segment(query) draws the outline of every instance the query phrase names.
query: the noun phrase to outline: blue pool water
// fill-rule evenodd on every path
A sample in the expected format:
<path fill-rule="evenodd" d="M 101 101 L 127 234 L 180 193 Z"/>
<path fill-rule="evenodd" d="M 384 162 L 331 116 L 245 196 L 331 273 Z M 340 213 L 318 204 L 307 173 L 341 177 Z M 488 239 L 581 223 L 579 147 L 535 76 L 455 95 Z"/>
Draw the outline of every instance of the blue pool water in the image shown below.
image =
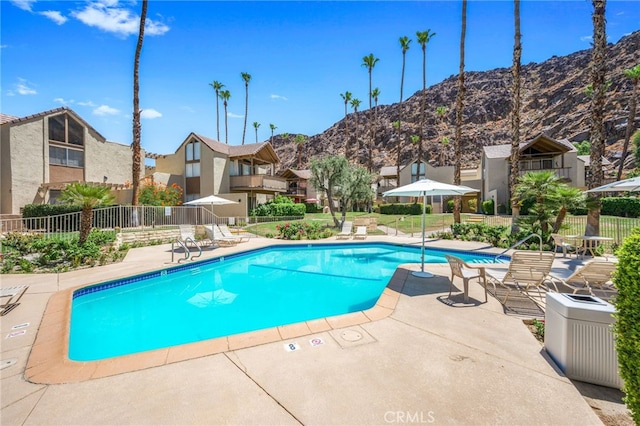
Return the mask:
<path fill-rule="evenodd" d="M 420 262 L 420 248 L 383 243 L 364 243 L 360 244 L 329 244 L 277 246 L 194 263 L 129 278 L 86 287 L 73 292 L 69 350 L 70 359 L 81 361 L 95 360 L 188 343 L 245 332 L 368 309 L 374 306 L 399 264 Z M 425 263 L 445 263 L 444 253 L 451 253 L 469 262 L 491 262 L 494 257 L 484 254 L 455 252 L 426 249 Z"/>

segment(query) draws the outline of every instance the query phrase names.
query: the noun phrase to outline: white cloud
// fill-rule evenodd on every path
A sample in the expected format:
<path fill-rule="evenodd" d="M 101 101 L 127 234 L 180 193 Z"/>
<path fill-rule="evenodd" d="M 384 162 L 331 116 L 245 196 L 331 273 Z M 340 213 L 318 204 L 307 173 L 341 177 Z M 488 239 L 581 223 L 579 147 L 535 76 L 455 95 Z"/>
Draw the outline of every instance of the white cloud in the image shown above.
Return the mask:
<path fill-rule="evenodd" d="M 39 12 L 39 14 L 44 16 L 48 18 L 54 22 L 58 25 L 61 25 L 65 23 L 68 19 L 68 18 L 63 16 L 59 11 L 53 11 L 49 11 Z"/>
<path fill-rule="evenodd" d="M 271 94 L 270 97 L 272 99 L 278 99 L 286 101 L 288 100 L 288 98 L 284 96 L 275 94 Z"/>
<path fill-rule="evenodd" d="M 157 118 L 162 117 L 161 113 L 154 109 L 143 109 L 141 112 L 141 118 L 148 119 L 153 119 Z"/>
<path fill-rule="evenodd" d="M 62 104 L 63 105 L 67 105 L 72 104 L 75 102 L 72 100 L 66 100 L 63 98 L 57 97 L 59 98 L 54 98 L 54 102 Z"/>
<path fill-rule="evenodd" d="M 582 36 L 581 38 L 580 36 L 580 41 L 586 41 L 591 42 L 593 41 L 593 37 L 591 36 Z"/>
<path fill-rule="evenodd" d="M 81 106 L 92 107 L 96 107 L 97 105 L 91 101 L 81 101 L 76 103 Z"/>
<path fill-rule="evenodd" d="M 245 116 L 243 115 L 236 114 L 229 112 L 227 114 L 228 117 L 233 118 L 242 118 Z"/>
<path fill-rule="evenodd" d="M 118 1 L 112 0 L 101 0 L 86 5 L 82 10 L 71 12 L 72 16 L 87 25 L 124 37 L 138 33 L 140 21 L 140 17 L 126 8 L 120 7 Z M 146 18 L 145 23 L 145 35 L 162 35 L 168 31 L 169 27 L 163 23 Z"/>
<path fill-rule="evenodd" d="M 10 95 L 18 94 L 23 95 L 33 95 L 37 94 L 37 92 L 34 88 L 30 87 L 31 83 L 29 83 L 26 79 L 20 78 L 18 78 L 18 83 L 14 84 L 15 92 L 11 91 Z"/>
<path fill-rule="evenodd" d="M 32 4 L 36 2 L 36 0 L 12 0 L 11 2 L 17 7 L 23 10 L 28 11 L 32 11 Z"/>
<path fill-rule="evenodd" d="M 196 112 L 195 109 L 192 108 L 188 106 L 181 106 L 180 109 L 190 113 L 194 113 Z"/>
<path fill-rule="evenodd" d="M 93 114 L 96 115 L 101 116 L 112 115 L 116 115 L 120 113 L 120 111 L 119 110 L 109 106 L 106 105 L 102 105 L 93 110 Z"/>

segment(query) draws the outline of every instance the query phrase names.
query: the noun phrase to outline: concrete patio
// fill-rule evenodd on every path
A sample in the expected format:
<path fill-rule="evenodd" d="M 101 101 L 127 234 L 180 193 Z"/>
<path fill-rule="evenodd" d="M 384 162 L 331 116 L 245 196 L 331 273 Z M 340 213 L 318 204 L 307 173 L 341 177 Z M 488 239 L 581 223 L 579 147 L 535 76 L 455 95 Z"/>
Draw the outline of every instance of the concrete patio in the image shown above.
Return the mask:
<path fill-rule="evenodd" d="M 82 382 L 50 385 L 31 383 L 23 379 L 26 366 L 50 296 L 61 290 L 170 266 L 170 245 L 132 249 L 122 263 L 59 274 L 1 275 L 2 287 L 26 284 L 30 286 L 19 307 L 2 318 L 2 362 L 13 359 L 18 362 L 1 370 L 1 425 L 220 424 L 388 424 L 401 423 L 502 424 L 603 424 L 573 383 L 562 375 L 518 316 L 506 315 L 502 305 L 492 297 L 484 304 L 484 290 L 475 283 L 470 288 L 470 303 L 464 305 L 460 292 L 447 301 L 450 271 L 447 264 L 427 265 L 435 278 L 415 278 L 407 271 L 419 269 L 419 265 L 403 265 L 396 274 L 400 295 L 394 311 L 386 318 L 361 322 L 334 322 L 322 332 L 282 335 L 276 341 Z M 204 251 L 205 258 L 267 245 L 274 240 L 254 238 L 247 244 Z M 429 245 L 468 250 L 485 248 L 482 244 L 435 240 Z M 392 241 L 416 244 L 419 238 L 398 237 Z M 557 258 L 557 269 L 565 268 L 564 263 L 576 260 Z M 390 241 L 389 237 L 369 237 L 368 241 Z M 289 351 L 290 343 L 297 343 L 298 350 Z"/>

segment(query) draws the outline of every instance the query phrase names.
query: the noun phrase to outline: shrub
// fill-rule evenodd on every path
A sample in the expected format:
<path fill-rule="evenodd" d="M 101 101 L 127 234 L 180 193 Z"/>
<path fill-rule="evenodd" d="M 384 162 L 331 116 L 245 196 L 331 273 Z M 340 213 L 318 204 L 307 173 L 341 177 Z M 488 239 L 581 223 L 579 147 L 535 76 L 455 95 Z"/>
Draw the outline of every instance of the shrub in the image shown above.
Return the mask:
<path fill-rule="evenodd" d="M 634 217 L 632 218 L 640 217 L 640 198 L 632 197 L 606 197 L 601 200 L 601 214 L 604 215 L 626 217 Z"/>
<path fill-rule="evenodd" d="M 640 424 L 640 365 L 638 361 L 640 357 L 640 306 L 638 302 L 640 298 L 640 228 L 636 228 L 629 237 L 625 239 L 617 254 L 619 259 L 616 273 L 613 280 L 618 292 L 614 300 L 616 311 L 615 315 L 616 319 L 613 329 L 614 330 L 620 375 L 624 381 L 625 402 L 632 414 L 632 417 L 636 424 Z"/>
<path fill-rule="evenodd" d="M 140 204 L 154 206 L 176 206 L 182 204 L 182 199 L 183 189 L 178 185 L 174 183 L 169 186 L 163 183 L 150 181 L 147 179 L 141 182 L 142 184 L 139 194 L 139 200 Z"/>
<path fill-rule="evenodd" d="M 271 216 L 275 217 L 290 216 L 304 216 L 308 207 L 301 203 L 294 203 L 293 200 L 287 197 L 277 196 L 274 199 L 259 205 L 251 211 L 250 216 Z"/>
<path fill-rule="evenodd" d="M 379 206 L 379 210 L 380 214 L 397 215 L 421 215 L 422 213 L 423 207 L 422 203 L 395 203 L 391 204 L 383 204 Z M 425 211 L 428 215 L 432 213 L 432 205 L 425 205 Z"/>
<path fill-rule="evenodd" d="M 495 200 L 491 199 L 490 200 L 486 200 L 482 202 L 482 210 L 483 214 L 488 215 L 494 215 L 494 201 Z"/>
<path fill-rule="evenodd" d="M 278 237 L 282 239 L 292 240 L 315 239 L 324 238 L 326 231 L 321 224 L 316 222 L 312 223 L 304 222 L 288 222 L 282 225 L 276 225 L 276 230 L 278 233 Z"/>

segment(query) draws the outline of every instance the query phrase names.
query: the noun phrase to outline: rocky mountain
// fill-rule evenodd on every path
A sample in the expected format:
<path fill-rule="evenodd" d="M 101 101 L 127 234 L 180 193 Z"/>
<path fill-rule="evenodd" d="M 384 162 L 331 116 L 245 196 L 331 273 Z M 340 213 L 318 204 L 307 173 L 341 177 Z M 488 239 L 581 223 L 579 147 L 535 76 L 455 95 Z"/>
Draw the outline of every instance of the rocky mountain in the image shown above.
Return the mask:
<path fill-rule="evenodd" d="M 591 50 L 585 50 L 561 57 L 553 57 L 541 63 L 531 63 L 522 66 L 522 86 L 521 141 L 525 141 L 543 132 L 554 138 L 578 142 L 589 139 L 590 99 L 585 93 L 585 89 L 590 83 L 590 70 Z M 512 77 L 510 68 L 500 68 L 484 72 L 465 72 L 466 87 L 462 143 L 464 147 L 463 160 L 465 166 L 477 166 L 484 146 L 510 143 L 510 93 Z M 624 138 L 632 93 L 632 82 L 622 72 L 640 63 L 640 30 L 608 46 L 608 79 L 611 83 L 607 91 L 606 112 L 606 156 L 615 164 L 618 160 Z M 350 138 L 350 153 L 354 152 L 357 137 L 360 146 L 357 150 L 358 164 L 367 165 L 371 116 L 373 123 L 373 170 L 376 174 L 382 166 L 396 166 L 397 131 L 391 124 L 399 118 L 400 108 L 397 103 L 347 115 Z M 441 143 L 444 136 L 453 142 L 455 127 L 455 100 L 457 93 L 457 75 L 451 77 L 426 89 L 425 158 L 434 165 L 453 165 L 453 143 L 445 144 Z M 323 155 L 344 154 L 346 131 L 344 118 L 320 134 L 309 136 L 302 146 L 301 168 L 308 168 L 310 159 Z M 417 146 L 411 143 L 411 135 L 417 135 L 420 127 L 420 109 L 422 93 L 421 89 L 402 103 L 401 164 L 417 156 Z M 278 135 L 273 137 L 273 145 L 281 160 L 280 169 L 298 168 L 298 145 L 294 141 L 295 135 Z M 436 113 L 436 107 L 447 107 L 447 113 L 441 118 Z M 640 129 L 640 110 L 635 117 L 635 127 Z M 629 152 L 626 163 L 631 164 L 632 156 Z M 336 103 L 341 101 L 336 92 Z"/>

